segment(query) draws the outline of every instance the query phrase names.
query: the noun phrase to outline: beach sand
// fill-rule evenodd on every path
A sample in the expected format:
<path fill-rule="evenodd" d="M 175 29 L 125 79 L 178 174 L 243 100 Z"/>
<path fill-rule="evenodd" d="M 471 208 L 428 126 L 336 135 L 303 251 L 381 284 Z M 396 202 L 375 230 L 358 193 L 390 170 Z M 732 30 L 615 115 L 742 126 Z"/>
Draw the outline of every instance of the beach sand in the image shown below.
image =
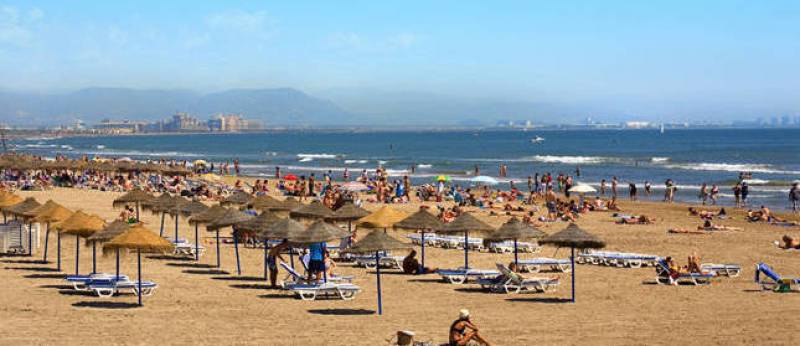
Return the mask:
<path fill-rule="evenodd" d="M 762 260 L 784 275 L 800 275 L 800 252 L 780 250 L 771 243 L 785 234 L 800 235 L 800 229 L 745 223 L 740 212 L 722 224 L 740 227 L 745 231 L 700 235 L 669 235 L 666 230 L 673 227 L 696 227 L 701 221 L 686 214 L 686 205 L 638 202 L 621 204 L 627 214 L 645 213 L 659 219 L 654 225 L 614 225 L 610 213 L 593 212 L 579 220 L 580 226 L 604 239 L 611 250 L 673 256 L 683 266 L 688 255 L 697 252 L 705 262 L 742 264 L 743 270 L 741 277 L 716 279 L 710 286 L 655 286 L 653 268 L 623 269 L 580 264 L 577 269 L 577 303 L 563 303 L 570 296 L 569 274 L 541 273 L 561 276 L 563 282 L 556 293 L 512 295 L 482 293 L 473 285 L 451 285 L 440 282 L 437 275 L 408 276 L 387 270 L 382 277 L 384 315 L 377 316 L 375 271 L 340 264 L 338 273 L 355 276 L 354 282 L 364 290 L 354 301 L 301 301 L 285 291 L 267 289 L 262 277 L 262 249 L 241 248 L 243 277 L 236 277 L 233 245 L 222 246 L 222 267 L 232 275 L 208 274 L 206 268 L 196 268 L 193 261 L 143 257 L 143 278 L 160 284 L 155 296 L 145 298 L 144 308 L 132 308 L 137 297 L 125 295 L 106 300 L 72 292 L 59 277 L 74 272 L 75 239 L 71 236 L 62 237 L 62 275 L 45 268 L 55 268 L 55 237 L 51 237 L 50 264 L 30 263 L 42 257 L 0 257 L 0 344 L 194 344 L 383 345 L 399 330 L 415 331 L 417 341 L 447 342 L 447 330 L 462 308 L 469 309 L 483 336 L 498 345 L 573 344 L 788 344 L 796 342 L 796 328 L 800 319 L 800 294 L 779 294 L 761 291 L 753 281 L 753 266 Z M 72 209 L 81 209 L 112 221 L 119 213 L 110 206 L 117 193 L 63 189 L 41 192 L 20 192 L 21 197 L 34 196 L 41 202 L 52 199 Z M 457 267 L 463 263 L 463 251 L 426 248 L 427 265 L 437 267 Z M 471 267 L 490 269 L 497 262 L 509 263 L 513 254 L 470 253 Z M 201 264 L 214 264 L 213 234 L 201 228 L 206 253 Z M 81 243 L 81 273 L 91 270 L 91 248 Z M 135 255 L 122 259 L 122 274 L 136 275 Z M 99 256 L 98 270 L 108 272 L 114 271 L 114 256 Z M 567 258 L 569 250 L 546 247 L 538 256 Z M 148 228 L 158 232 L 159 217 L 143 212 Z M 181 218 L 180 235 L 193 240 L 193 229 Z M 544 230 L 550 234 L 566 226 L 564 222 L 549 224 Z M 485 220 L 499 226 L 506 218 L 485 216 Z M 402 209 L 413 212 L 419 204 L 400 205 Z M 172 223 L 168 217 L 166 233 L 172 235 Z M 395 237 L 404 238 L 405 232 L 394 232 Z"/>

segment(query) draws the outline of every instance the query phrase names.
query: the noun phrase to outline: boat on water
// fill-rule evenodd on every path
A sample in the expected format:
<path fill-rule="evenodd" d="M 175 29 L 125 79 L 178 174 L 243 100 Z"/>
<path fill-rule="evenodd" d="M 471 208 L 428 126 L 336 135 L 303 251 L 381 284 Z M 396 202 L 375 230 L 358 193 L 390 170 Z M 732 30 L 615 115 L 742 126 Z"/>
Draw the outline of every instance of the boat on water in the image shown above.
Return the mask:
<path fill-rule="evenodd" d="M 536 144 L 537 144 L 541 143 L 545 141 L 545 138 L 539 136 L 535 136 L 537 137 L 530 139 L 531 143 Z"/>

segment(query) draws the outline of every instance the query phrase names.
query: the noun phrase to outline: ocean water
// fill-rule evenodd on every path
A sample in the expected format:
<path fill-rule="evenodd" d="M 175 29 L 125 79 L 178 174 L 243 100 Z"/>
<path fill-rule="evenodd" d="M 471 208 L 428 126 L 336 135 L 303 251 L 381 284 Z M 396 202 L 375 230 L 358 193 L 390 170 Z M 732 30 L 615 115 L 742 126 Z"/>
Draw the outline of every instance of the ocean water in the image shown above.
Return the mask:
<path fill-rule="evenodd" d="M 601 180 L 617 176 L 622 188 L 619 194 L 627 196 L 627 182 L 636 183 L 643 198 L 643 181 L 651 181 L 655 191 L 651 199 L 662 199 L 664 181 L 671 178 L 679 185 L 678 200 L 695 201 L 702 182 L 720 185 L 722 204 L 732 204 L 731 188 L 741 170 L 754 173 L 750 196 L 751 205 L 766 204 L 779 209 L 787 209 L 790 183 L 800 178 L 800 129 L 726 129 L 692 130 L 669 130 L 662 134 L 655 130 L 502 131 L 384 132 L 298 131 L 245 134 L 211 134 L 81 137 L 18 140 L 12 143 L 18 150 L 51 157 L 59 153 L 74 156 L 85 154 L 143 159 L 172 158 L 189 160 L 202 159 L 217 162 L 240 160 L 243 173 L 271 177 L 277 165 L 284 171 L 302 174 L 332 170 L 338 179 L 346 167 L 356 177 L 362 169 L 374 170 L 381 163 L 394 177 L 409 174 L 409 167 L 416 165 L 416 172 L 410 175 L 415 183 L 429 181 L 439 174 L 449 174 L 455 184 L 469 185 L 469 175 L 477 164 L 482 174 L 497 177 L 499 164 L 508 165 L 508 177 L 500 180 L 504 185 L 513 180 L 519 188 L 525 188 L 527 176 L 547 172 L 575 175 L 576 168 L 580 167 L 581 175 L 575 180 L 597 186 Z M 543 142 L 535 144 L 530 140 L 537 136 L 545 138 Z"/>

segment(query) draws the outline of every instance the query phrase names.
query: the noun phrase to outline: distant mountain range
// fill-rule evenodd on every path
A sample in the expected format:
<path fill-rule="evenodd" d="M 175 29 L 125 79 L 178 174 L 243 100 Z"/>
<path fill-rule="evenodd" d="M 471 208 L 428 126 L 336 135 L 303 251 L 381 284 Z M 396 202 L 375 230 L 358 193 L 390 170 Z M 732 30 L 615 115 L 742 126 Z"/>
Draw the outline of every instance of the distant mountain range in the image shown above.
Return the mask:
<path fill-rule="evenodd" d="M 247 118 L 258 119 L 269 125 L 332 125 L 351 124 L 359 118 L 344 111 L 332 102 L 311 96 L 292 88 L 262 89 L 234 89 L 206 94 L 185 90 L 143 90 L 123 88 L 88 88 L 73 92 L 58 94 L 49 94 L 0 91 L 0 123 L 8 123 L 14 125 L 47 125 L 71 123 L 79 119 L 89 124 L 96 123 L 104 119 L 123 119 L 155 121 L 166 118 L 177 112 L 187 112 L 203 119 L 217 113 L 241 113 Z"/>

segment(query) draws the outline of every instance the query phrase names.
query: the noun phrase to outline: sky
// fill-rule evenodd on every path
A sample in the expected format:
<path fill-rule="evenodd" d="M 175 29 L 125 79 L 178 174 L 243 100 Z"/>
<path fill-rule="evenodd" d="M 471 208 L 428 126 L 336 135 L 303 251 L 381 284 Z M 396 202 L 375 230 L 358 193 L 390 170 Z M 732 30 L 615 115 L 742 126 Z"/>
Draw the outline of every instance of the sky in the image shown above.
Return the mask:
<path fill-rule="evenodd" d="M 343 91 L 447 95 L 451 97 L 565 104 L 595 104 L 623 110 L 668 109 L 673 112 L 698 108 L 724 112 L 734 109 L 749 109 L 755 112 L 800 112 L 800 1 L 288 1 L 276 2 L 254 1 L 0 1 L 0 89 L 49 92 L 73 90 L 90 86 L 181 89 L 212 91 L 234 88 L 292 87 L 312 93 L 334 95 Z"/>

